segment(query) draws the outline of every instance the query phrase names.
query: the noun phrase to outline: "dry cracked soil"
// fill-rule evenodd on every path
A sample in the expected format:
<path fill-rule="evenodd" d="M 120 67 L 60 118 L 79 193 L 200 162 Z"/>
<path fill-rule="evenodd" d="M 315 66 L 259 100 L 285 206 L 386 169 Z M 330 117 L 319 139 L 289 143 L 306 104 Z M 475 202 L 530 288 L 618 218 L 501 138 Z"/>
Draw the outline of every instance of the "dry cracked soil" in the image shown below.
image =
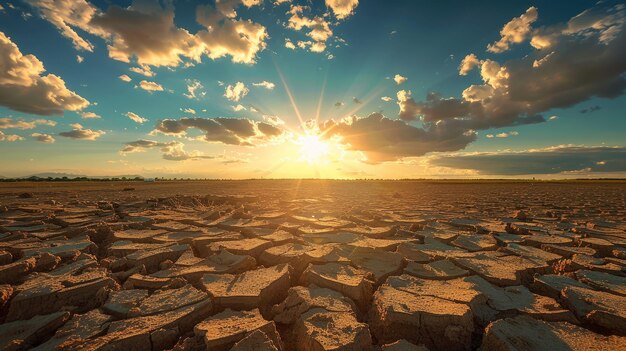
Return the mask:
<path fill-rule="evenodd" d="M 0 350 L 354 350 L 626 350 L 626 183 L 591 181 L 555 182 L 483 182 L 260 180 L 256 181 L 219 181 L 0 183 Z"/>

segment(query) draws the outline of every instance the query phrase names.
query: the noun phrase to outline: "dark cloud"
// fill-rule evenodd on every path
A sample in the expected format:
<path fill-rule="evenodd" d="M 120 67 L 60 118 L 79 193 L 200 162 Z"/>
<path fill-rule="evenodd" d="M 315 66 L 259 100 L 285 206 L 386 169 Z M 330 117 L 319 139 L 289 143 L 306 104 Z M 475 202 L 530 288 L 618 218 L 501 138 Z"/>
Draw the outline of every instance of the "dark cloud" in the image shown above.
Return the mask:
<path fill-rule="evenodd" d="M 338 108 L 343 106 L 346 105 L 342 102 L 339 101 L 335 103 L 334 106 Z"/>
<path fill-rule="evenodd" d="M 0 32 L 0 105 L 22 112 L 41 115 L 61 115 L 66 110 L 75 111 L 83 109 L 89 105 L 88 101 L 66 87 L 63 78 L 53 74 L 42 75 L 45 71 L 43 63 L 33 55 L 23 55 L 15 43 L 2 32 Z"/>
<path fill-rule="evenodd" d="M 549 148 L 516 152 L 477 153 L 473 154 L 445 156 L 438 157 L 430 161 L 431 165 L 460 169 L 469 169 L 478 171 L 481 175 L 520 175 L 543 174 L 602 172 L 626 172 L 626 147 L 592 147 L 570 146 L 559 146 Z"/>
<path fill-rule="evenodd" d="M 159 122 L 154 130 L 166 134 L 180 135 L 185 133 L 188 129 L 193 128 L 198 129 L 205 133 L 202 139 L 209 142 L 220 142 L 225 144 L 253 146 L 255 140 L 264 140 L 281 135 L 283 131 L 264 122 L 258 122 L 242 118 L 223 118 L 182 118 L 178 120 L 167 119 Z"/>
<path fill-rule="evenodd" d="M 464 75 L 473 69 L 479 67 L 483 84 L 471 85 L 462 92 L 462 97 L 444 97 L 435 93 L 428 94 L 425 101 L 415 101 L 409 90 L 398 91 L 397 98 L 400 109 L 399 117 L 406 121 L 418 120 L 428 125 L 454 120 L 453 127 L 469 131 L 545 122 L 542 113 L 555 108 L 566 108 L 595 97 L 614 98 L 622 95 L 626 86 L 626 11 L 623 5 L 612 6 L 598 5 L 598 7 L 575 16 L 569 22 L 532 30 L 531 25 L 536 19 L 536 9 L 532 8 L 524 15 L 515 19 L 502 30 L 502 40 L 490 46 L 492 52 L 507 51 L 509 45 L 521 43 L 529 38 L 534 50 L 521 58 L 499 63 L 491 59 L 480 60 L 473 54 L 466 56 L 460 67 L 460 74 Z M 431 151 L 437 151 L 436 144 Z"/>
<path fill-rule="evenodd" d="M 197 151 L 188 152 L 184 150 L 184 144 L 178 141 L 160 142 L 143 139 L 127 143 L 124 146 L 120 151 L 121 154 L 126 154 L 130 153 L 143 152 L 153 148 L 159 148 L 162 154 L 162 159 L 173 161 L 180 161 L 198 159 L 213 159 L 213 156 L 206 156 Z"/>
<path fill-rule="evenodd" d="M 362 104 L 362 101 L 356 97 L 353 97 L 353 103 L 358 104 Z"/>
<path fill-rule="evenodd" d="M 601 109 L 601 107 L 597 105 L 595 105 L 581 110 L 580 109 L 580 113 L 584 114 L 593 112 L 597 111 Z"/>
<path fill-rule="evenodd" d="M 97 139 L 103 135 L 107 133 L 101 130 L 96 130 L 86 129 L 79 124 L 72 124 L 73 130 L 65 132 L 60 132 L 59 135 L 65 137 L 75 139 L 88 140 L 93 141 Z"/>
<path fill-rule="evenodd" d="M 338 136 L 342 137 L 342 142 L 346 143 L 353 150 L 361 151 L 366 155 L 368 163 L 375 163 L 396 160 L 403 157 L 410 157 L 421 156 L 429 152 L 455 151 L 463 148 L 468 144 L 476 139 L 476 134 L 465 130 L 462 126 L 462 121 L 448 120 L 430 125 L 426 128 L 419 128 L 408 124 L 401 120 L 390 119 L 379 113 L 375 113 L 363 118 L 354 116 L 337 122 L 331 120 L 323 123 L 320 128 L 326 137 Z"/>

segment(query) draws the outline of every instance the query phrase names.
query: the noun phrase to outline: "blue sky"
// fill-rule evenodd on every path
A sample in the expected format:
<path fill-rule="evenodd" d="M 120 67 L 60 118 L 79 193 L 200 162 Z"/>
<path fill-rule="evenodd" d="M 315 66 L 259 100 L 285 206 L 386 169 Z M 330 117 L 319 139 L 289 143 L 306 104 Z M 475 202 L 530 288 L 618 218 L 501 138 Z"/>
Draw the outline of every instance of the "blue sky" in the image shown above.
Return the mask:
<path fill-rule="evenodd" d="M 7 39 L 3 51 L 16 46 L 22 55 L 34 55 L 46 68 L 37 77 L 53 74 L 61 78 L 66 89 L 90 103 L 55 103 L 57 111 L 41 113 L 29 107 L 16 107 L 12 95 L 0 100 L 0 141 L 2 176 L 17 176 L 43 172 L 60 172 L 94 175 L 139 174 L 147 176 L 177 176 L 246 178 L 255 177 L 490 177 L 509 176 L 522 177 L 623 176 L 626 169 L 626 99 L 623 94 L 624 65 L 616 62 L 615 56 L 626 62 L 624 7 L 619 2 L 557 1 L 510 2 L 348 1 L 343 8 L 334 1 L 229 1 L 236 15 L 221 14 L 213 1 L 52 1 L 1 1 L 0 30 Z M 577 57 L 559 56 L 560 52 L 581 50 L 593 44 L 600 58 L 586 62 L 589 72 L 573 78 L 564 93 L 546 88 L 537 96 L 516 92 L 516 84 L 525 90 L 546 82 L 525 81 L 524 68 L 512 71 L 514 61 L 534 56 L 563 60 L 540 76 L 551 81 L 575 71 Z M 202 42 L 198 33 L 212 31 L 195 19 L 199 6 L 218 14 L 219 21 L 247 23 L 255 33 L 265 33 L 260 42 L 230 42 L 228 28 Z M 470 106 L 462 94 L 469 86 L 481 84 L 497 91 L 481 101 L 481 110 L 449 116 L 439 108 L 429 116 L 427 94 L 434 91 L 442 97 L 432 104 L 442 104 L 448 97 Z M 253 135 L 218 124 L 219 132 L 204 130 L 199 121 L 220 117 L 239 119 L 255 130 Z M 398 122 L 386 133 L 358 129 L 357 118 L 364 124 L 380 112 L 387 123 Z M 566 152 L 573 161 L 555 168 L 552 161 L 533 161 L 533 150 L 540 149 L 557 159 Z M 487 64 L 497 62 L 510 77 L 488 83 L 483 73 Z M 516 162 L 513 173 L 482 166 L 489 156 Z M 148 25 L 163 29 L 167 35 L 142 30 L 121 14 L 142 15 Z M 303 121 L 315 119 L 319 108 L 319 122 L 334 121 L 310 131 L 302 125 L 287 93 L 291 93 Z M 493 107 L 489 101 L 520 94 L 528 108 L 520 106 L 517 100 Z M 508 30 L 522 39 L 507 42 L 503 33 L 508 23 L 518 18 L 522 25 Z M 460 65 L 469 54 L 475 54 L 478 60 L 465 75 L 460 75 Z M 245 89 L 238 100 L 224 96 L 229 85 L 234 89 L 239 81 Z M 519 158 L 506 156 L 530 153 L 529 172 L 519 171 Z M 548 47 L 534 47 L 533 40 L 551 35 L 558 39 Z M 63 25 L 75 31 L 77 37 L 91 44 L 89 49 L 61 31 Z M 146 91 L 139 86 L 141 81 L 157 83 L 163 91 Z M 203 52 L 195 56 L 180 38 L 186 38 Z M 184 96 L 194 81 L 201 85 L 195 97 Z M 315 28 L 327 29 L 322 38 L 306 33 Z M 528 115 L 544 117 L 541 123 L 523 122 Z M 490 51 L 486 48 L 500 40 L 507 48 Z M 20 60 L 0 66 L 5 76 Z M 18 127 L 17 121 L 31 122 L 37 120 L 53 121 Z M 129 70 L 134 67 L 153 72 L 149 77 Z M 146 120 L 140 124 L 126 116 L 130 112 Z M 183 131 L 159 123 L 172 119 Z M 168 13 L 175 17 L 171 26 L 161 21 Z M 460 168 L 447 158 L 465 157 Z M 235 56 L 243 46 L 248 55 L 242 59 Z M 472 167 L 474 154 L 481 153 L 481 161 Z M 263 133 L 261 123 L 271 126 L 272 133 Z M 302 139 L 306 133 L 316 134 L 312 141 Z M 510 115 L 499 116 L 502 109 L 513 109 Z M 272 89 L 253 84 L 272 82 Z M 115 57 L 114 51 L 123 52 L 127 59 Z M 398 85 L 396 74 L 407 79 Z M 84 22 L 72 21 L 72 12 Z M 123 41 L 138 41 L 124 48 Z M 399 92 L 411 93 L 402 101 Z M 89 111 L 99 118 L 84 118 Z M 36 106 L 36 97 L 25 100 Z M 314 20 L 317 27 L 306 26 Z"/>

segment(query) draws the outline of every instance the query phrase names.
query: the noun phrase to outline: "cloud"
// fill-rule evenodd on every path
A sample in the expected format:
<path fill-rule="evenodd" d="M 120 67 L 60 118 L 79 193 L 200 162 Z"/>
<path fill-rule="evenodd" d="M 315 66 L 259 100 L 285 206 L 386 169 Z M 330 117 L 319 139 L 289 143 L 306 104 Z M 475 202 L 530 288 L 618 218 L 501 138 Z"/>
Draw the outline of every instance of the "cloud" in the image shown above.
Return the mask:
<path fill-rule="evenodd" d="M 233 110 L 237 112 L 248 110 L 243 105 L 239 104 L 235 106 L 232 106 Z"/>
<path fill-rule="evenodd" d="M 555 115 L 551 116 L 547 119 L 550 121 L 557 120 L 559 117 Z"/>
<path fill-rule="evenodd" d="M 2 65 L 0 72 L 0 104 L 17 111 L 41 115 L 61 115 L 64 110 L 75 111 L 83 109 L 89 105 L 88 101 L 66 87 L 63 79 L 53 74 L 42 75 L 45 70 L 43 63 L 33 55 L 22 55 L 19 49 L 4 33 L 0 31 L 0 61 Z"/>
<path fill-rule="evenodd" d="M 259 83 L 252 83 L 253 86 L 259 87 L 263 87 L 270 90 L 274 89 L 275 85 L 274 83 L 266 81 L 263 81 Z"/>
<path fill-rule="evenodd" d="M 312 52 L 323 52 L 326 48 L 326 41 L 332 37 L 333 33 L 328 22 L 323 17 L 317 16 L 311 18 L 307 17 L 302 14 L 306 7 L 298 5 L 292 5 L 288 13 L 292 15 L 288 20 L 287 27 L 296 31 L 300 31 L 306 28 L 310 30 L 305 34 L 313 41 L 298 41 L 298 47 L 304 49 L 308 47 Z M 286 41 L 285 47 L 292 48 L 293 43 L 289 42 Z"/>
<path fill-rule="evenodd" d="M 362 101 L 356 97 L 353 97 L 352 99 L 353 103 L 358 104 L 362 104 Z"/>
<path fill-rule="evenodd" d="M 33 129 L 37 126 L 40 125 L 52 126 L 56 126 L 57 122 L 51 120 L 39 119 L 28 121 L 21 119 L 14 119 L 6 117 L 7 118 L 0 118 L 0 129 L 18 129 L 22 130 Z"/>
<path fill-rule="evenodd" d="M 139 66 L 141 67 L 133 67 L 129 68 L 129 71 L 143 75 L 147 77 L 151 77 L 155 76 L 155 73 L 151 70 L 150 66 L 144 65 Z"/>
<path fill-rule="evenodd" d="M 82 63 L 84 61 L 84 57 L 79 55 L 76 55 L 76 59 L 78 63 Z"/>
<path fill-rule="evenodd" d="M 481 62 L 477 57 L 475 54 L 469 54 L 465 56 L 465 57 L 462 61 L 459 67 L 459 74 L 464 76 L 468 74 L 473 69 L 481 64 Z"/>
<path fill-rule="evenodd" d="M 79 115 L 84 119 L 97 119 L 101 118 L 101 116 L 93 112 L 79 112 Z"/>
<path fill-rule="evenodd" d="M 138 114 L 131 112 L 127 112 L 125 115 L 130 119 L 135 122 L 141 124 L 142 124 L 148 121 L 148 119 L 138 115 Z"/>
<path fill-rule="evenodd" d="M 380 98 L 382 99 L 380 100 L 387 102 L 389 102 L 393 100 L 394 99 L 388 96 L 384 96 Z"/>
<path fill-rule="evenodd" d="M 221 1 L 214 7 L 210 5 L 197 6 L 196 21 L 206 28 L 194 34 L 183 28 L 177 27 L 174 21 L 175 16 L 173 2 L 165 1 L 163 7 L 160 1 L 135 0 L 128 8 L 112 5 L 104 12 L 84 0 L 27 0 L 31 5 L 39 10 L 41 16 L 57 27 L 64 36 L 72 40 L 76 49 L 92 51 L 94 46 L 87 40 L 78 35 L 73 28 L 77 28 L 106 40 L 109 56 L 113 59 L 129 63 L 134 60 L 141 65 L 176 67 L 184 60 L 200 62 L 203 54 L 214 60 L 229 55 L 234 63 L 254 63 L 256 54 L 265 48 L 267 35 L 265 27 L 251 21 L 238 19 L 235 9 L 241 5 L 248 7 L 259 5 L 261 1 L 249 0 L 235 0 Z"/>
<path fill-rule="evenodd" d="M 325 5 L 331 9 L 337 19 L 341 20 L 346 18 L 353 14 L 357 6 L 358 6 L 359 0 L 325 0 Z"/>
<path fill-rule="evenodd" d="M 35 133 L 31 134 L 31 137 L 37 141 L 45 143 L 53 143 L 55 142 L 55 138 L 52 135 L 39 133 Z"/>
<path fill-rule="evenodd" d="M 187 81 L 186 79 L 187 85 L 187 93 L 182 94 L 186 97 L 190 99 L 196 99 L 200 97 L 206 96 L 206 92 L 202 91 L 200 91 L 204 88 L 200 81 L 188 79 Z"/>
<path fill-rule="evenodd" d="M 0 141 L 4 141 L 11 142 L 17 141 L 24 140 L 24 138 L 18 135 L 10 134 L 4 134 L 1 130 L 0 133 Z"/>
<path fill-rule="evenodd" d="M 24 0 L 38 10 L 41 17 L 55 26 L 63 36 L 71 40 L 76 50 L 93 51 L 94 46 L 87 40 L 81 37 L 73 28 L 73 27 L 94 35 L 107 38 L 108 34 L 104 29 L 91 25 L 91 21 L 94 16 L 100 12 L 97 8 L 85 0 Z"/>
<path fill-rule="evenodd" d="M 399 85 L 407 81 L 408 79 L 409 78 L 399 75 L 401 74 L 396 74 L 393 79 L 396 83 L 398 85 Z"/>
<path fill-rule="evenodd" d="M 181 107 L 181 111 L 182 111 L 188 114 L 194 114 L 195 116 L 196 112 L 195 110 L 191 108 L 187 108 L 183 109 Z"/>
<path fill-rule="evenodd" d="M 234 85 L 228 85 L 225 90 L 224 96 L 229 100 L 235 102 L 237 102 L 242 98 L 248 94 L 249 90 L 245 85 L 245 84 L 241 82 L 238 82 Z"/>
<path fill-rule="evenodd" d="M 106 12 L 93 16 L 88 24 L 94 28 L 99 28 L 111 35 L 100 35 L 111 43 L 108 46 L 109 58 L 128 63 L 134 58 L 139 65 L 166 66 L 178 66 L 181 62 L 181 56 L 199 62 L 203 51 L 198 39 L 186 30 L 178 27 L 174 24 L 174 10 L 172 5 L 168 3 L 164 9 L 158 2 L 138 1 L 133 1 L 132 5 L 125 8 L 114 5 L 110 6 Z"/>
<path fill-rule="evenodd" d="M 487 134 L 486 137 L 490 139 L 495 137 L 496 138 L 506 138 L 510 136 L 515 136 L 519 135 L 519 133 L 515 131 L 510 131 L 512 132 L 502 132 L 495 135 L 493 134 Z"/>
<path fill-rule="evenodd" d="M 367 158 L 366 162 L 373 163 L 398 160 L 404 157 L 418 157 L 430 152 L 455 151 L 463 148 L 476 139 L 476 133 L 468 132 L 457 126 L 458 121 L 443 121 L 439 123 L 429 125 L 425 128 L 415 127 L 401 120 L 390 119 L 379 113 L 373 113 L 366 117 L 353 116 L 337 121 L 330 120 L 321 124 L 320 128 L 328 138 L 335 136 L 340 137 L 342 142 L 351 150 L 363 152 Z"/>
<path fill-rule="evenodd" d="M 569 107 L 594 97 L 613 98 L 622 95 L 626 86 L 624 75 L 626 71 L 626 21 L 618 20 L 626 18 L 624 6 L 607 7 L 599 4 L 604 10 L 595 12 L 604 13 L 604 17 L 595 17 L 595 22 L 603 25 L 571 25 L 580 22 L 580 16 L 588 16 L 586 11 L 573 18 L 568 23 L 544 27 L 525 36 L 527 39 L 543 33 L 552 33 L 549 43 L 523 56 L 500 63 L 490 59 L 480 60 L 473 58 L 466 60 L 473 63 L 460 67 L 460 73 L 467 73 L 470 68 L 479 68 L 483 83 L 471 85 L 463 91 L 460 98 L 442 96 L 436 93 L 429 93 L 424 101 L 414 101 L 410 91 L 402 90 L 397 93 L 400 118 L 406 121 L 419 120 L 422 124 L 430 125 L 451 122 L 454 127 L 468 133 L 480 130 L 546 122 L 542 114 L 552 109 Z M 550 56 L 539 65 L 533 63 Z M 611 28 L 610 40 L 606 32 Z"/>
<path fill-rule="evenodd" d="M 296 48 L 296 47 L 291 40 L 287 39 L 285 39 L 285 47 L 289 49 L 293 49 L 292 50 Z"/>
<path fill-rule="evenodd" d="M 185 135 L 187 130 L 193 128 L 204 132 L 203 136 L 196 139 L 210 142 L 219 142 L 231 145 L 236 145 L 253 146 L 256 141 L 265 141 L 283 134 L 283 130 L 264 122 L 258 122 L 242 118 L 227 118 L 219 117 L 217 118 L 182 118 L 178 120 L 168 119 L 160 121 L 155 128 L 155 132 L 171 135 Z"/>
<path fill-rule="evenodd" d="M 457 169 L 473 169 L 484 175 L 516 175 L 574 173 L 584 170 L 588 172 L 626 172 L 626 147 L 620 146 L 611 147 L 597 146 L 582 146 L 562 145 L 547 148 L 518 151 L 510 151 L 449 155 L 437 157 L 429 161 L 433 165 Z"/>
<path fill-rule="evenodd" d="M 138 84 L 140 88 L 149 92 L 158 91 L 162 91 L 164 90 L 162 86 L 159 83 L 143 80 Z"/>
<path fill-rule="evenodd" d="M 537 20 L 538 16 L 537 8 L 533 7 L 529 7 L 525 13 L 518 17 L 514 18 L 505 25 L 500 32 L 501 36 L 501 39 L 487 46 L 487 51 L 495 53 L 500 53 L 509 50 L 511 44 L 518 44 L 523 42 L 528 38 L 531 31 L 531 25 Z"/>
<path fill-rule="evenodd" d="M 257 23 L 247 20 L 240 20 L 236 19 L 237 13 L 234 9 L 240 4 L 249 7 L 259 5 L 261 1 L 245 1 L 232 0 L 217 3 L 215 8 L 210 5 L 198 6 L 196 18 L 198 23 L 203 25 L 208 29 L 197 32 L 197 36 L 202 43 L 207 54 L 212 59 L 217 59 L 229 55 L 233 62 L 250 64 L 255 63 L 257 53 L 265 49 L 268 35 L 265 27 Z"/>
<path fill-rule="evenodd" d="M 195 159 L 212 159 L 212 156 L 205 156 L 199 151 L 186 152 L 184 149 L 184 145 L 181 141 L 161 142 L 143 139 L 127 143 L 124 146 L 119 152 L 124 155 L 131 153 L 144 152 L 151 148 L 159 148 L 162 154 L 163 159 L 171 161 L 181 161 Z"/>
<path fill-rule="evenodd" d="M 589 113 L 591 113 L 597 111 L 601 109 L 601 107 L 597 105 L 596 105 L 580 110 L 580 113 L 584 114 Z"/>
<path fill-rule="evenodd" d="M 345 103 L 340 101 L 337 102 L 333 105 L 338 108 L 339 108 L 345 105 Z"/>
<path fill-rule="evenodd" d="M 102 130 L 98 130 L 84 129 L 83 125 L 77 124 L 71 124 L 70 126 L 74 128 L 70 131 L 64 132 L 60 132 L 59 135 L 65 137 L 75 139 L 87 140 L 94 141 L 106 133 Z"/>
<path fill-rule="evenodd" d="M 125 82 L 130 82 L 132 80 L 128 75 L 124 74 L 118 77 L 119 79 Z"/>
<path fill-rule="evenodd" d="M 282 119 L 277 116 L 271 115 L 263 115 L 262 117 L 265 122 L 271 125 L 276 126 L 284 125 L 285 123 Z"/>

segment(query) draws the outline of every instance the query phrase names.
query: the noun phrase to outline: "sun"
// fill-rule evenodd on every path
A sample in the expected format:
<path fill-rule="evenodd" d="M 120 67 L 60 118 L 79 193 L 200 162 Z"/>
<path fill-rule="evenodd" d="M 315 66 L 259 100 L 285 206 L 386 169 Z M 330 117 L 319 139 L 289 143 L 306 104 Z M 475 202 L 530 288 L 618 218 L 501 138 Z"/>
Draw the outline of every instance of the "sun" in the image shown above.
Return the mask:
<path fill-rule="evenodd" d="M 329 145 L 326 141 L 322 140 L 322 135 L 315 131 L 308 131 L 303 134 L 298 136 L 295 142 L 299 147 L 300 159 L 310 164 L 318 164 L 323 162 L 328 154 L 330 149 Z"/>

